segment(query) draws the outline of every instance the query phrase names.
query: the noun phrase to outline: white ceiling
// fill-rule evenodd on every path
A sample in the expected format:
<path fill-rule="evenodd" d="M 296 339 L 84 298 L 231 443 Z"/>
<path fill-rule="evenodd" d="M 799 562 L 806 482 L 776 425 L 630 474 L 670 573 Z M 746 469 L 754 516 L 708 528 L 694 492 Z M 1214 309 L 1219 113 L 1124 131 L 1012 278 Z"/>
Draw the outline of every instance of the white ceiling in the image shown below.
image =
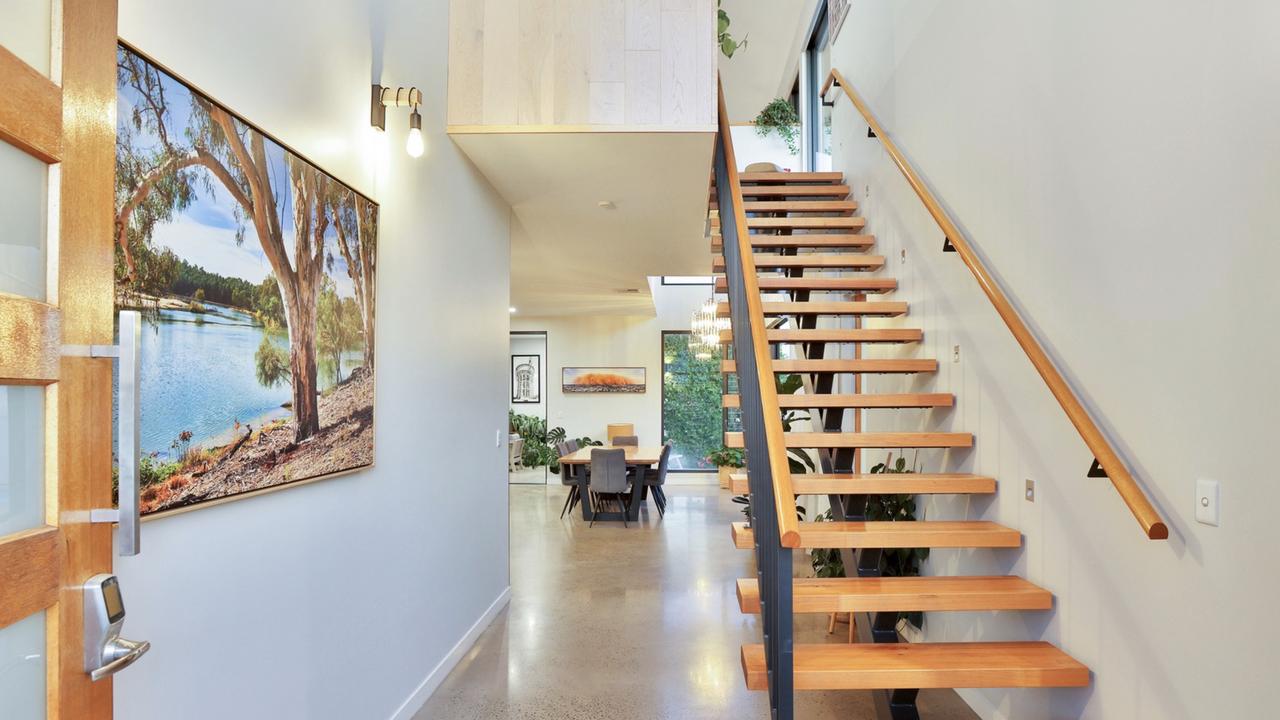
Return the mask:
<path fill-rule="evenodd" d="M 462 133 L 451 136 L 512 207 L 511 254 L 511 304 L 524 316 L 600 314 L 652 315 L 654 310 L 647 280 L 648 276 L 708 274 L 710 265 L 708 242 L 703 236 L 714 136 L 710 133 L 658 132 Z M 617 206 L 612 210 L 601 209 L 596 203 L 608 200 Z"/>
<path fill-rule="evenodd" d="M 730 122 L 737 123 L 752 121 L 763 107 L 774 98 L 787 95 L 796 77 L 799 59 L 810 23 L 821 0 L 722 0 L 721 6 L 731 19 L 730 34 L 737 40 L 747 37 L 748 45 L 731 59 L 719 55 L 719 66 Z"/>

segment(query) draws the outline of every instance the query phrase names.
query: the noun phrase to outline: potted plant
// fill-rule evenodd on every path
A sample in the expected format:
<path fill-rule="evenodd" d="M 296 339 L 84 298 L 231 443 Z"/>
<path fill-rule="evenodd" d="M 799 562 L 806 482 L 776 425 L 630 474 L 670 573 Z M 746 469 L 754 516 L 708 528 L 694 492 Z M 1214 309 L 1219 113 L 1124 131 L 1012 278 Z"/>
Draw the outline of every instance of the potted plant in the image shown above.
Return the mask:
<path fill-rule="evenodd" d="M 740 449 L 733 449 L 723 448 L 709 453 L 705 459 L 708 463 L 715 465 L 718 469 L 719 485 L 722 489 L 730 489 L 730 475 L 733 470 L 745 467 L 744 455 Z"/>
<path fill-rule="evenodd" d="M 519 414 L 509 410 L 509 428 L 523 439 L 524 443 L 522 462 L 525 467 L 532 468 L 547 466 L 551 473 L 559 473 L 559 453 L 554 445 L 566 439 L 566 432 L 563 427 L 548 428 L 545 419 L 536 416 Z M 599 446 L 603 444 L 588 437 L 577 438 L 580 447 Z"/>
<path fill-rule="evenodd" d="M 871 521 L 917 521 L 915 496 L 908 494 L 886 494 L 869 497 L 866 512 L 867 519 Z M 897 548 L 883 550 L 880 568 L 882 577 L 910 577 L 919 576 L 922 562 L 929 556 L 929 548 Z M 890 452 L 884 462 L 877 464 L 870 469 L 870 473 L 899 474 L 913 473 L 914 469 L 907 468 L 904 456 L 894 461 Z M 918 612 L 902 613 L 902 619 L 919 629 L 923 624 L 923 612 Z"/>
<path fill-rule="evenodd" d="M 785 142 L 789 151 L 793 155 L 798 154 L 799 150 L 800 122 L 796 108 L 786 99 L 780 97 L 773 100 L 760 111 L 755 120 L 756 133 L 763 138 L 775 132 Z"/>

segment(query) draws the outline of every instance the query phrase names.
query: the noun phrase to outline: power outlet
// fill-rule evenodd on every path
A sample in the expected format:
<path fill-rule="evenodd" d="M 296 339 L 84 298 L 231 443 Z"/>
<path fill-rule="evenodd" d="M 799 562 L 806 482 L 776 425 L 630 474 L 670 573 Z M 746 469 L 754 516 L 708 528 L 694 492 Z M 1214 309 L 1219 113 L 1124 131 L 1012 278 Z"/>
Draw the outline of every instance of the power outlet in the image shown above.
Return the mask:
<path fill-rule="evenodd" d="M 864 185 L 864 198 L 869 198 L 870 196 L 870 189 L 869 185 Z"/>
<path fill-rule="evenodd" d="M 1030 479 L 1026 479 L 1025 484 L 1025 499 L 1029 502 L 1035 502 L 1035 482 Z"/>
<path fill-rule="evenodd" d="M 904 248 L 901 251 L 901 261 L 900 259 L 901 264 L 905 264 L 907 260 L 907 252 Z"/>
<path fill-rule="evenodd" d="M 960 363 L 960 345 L 953 345 L 953 350 L 952 363 Z"/>

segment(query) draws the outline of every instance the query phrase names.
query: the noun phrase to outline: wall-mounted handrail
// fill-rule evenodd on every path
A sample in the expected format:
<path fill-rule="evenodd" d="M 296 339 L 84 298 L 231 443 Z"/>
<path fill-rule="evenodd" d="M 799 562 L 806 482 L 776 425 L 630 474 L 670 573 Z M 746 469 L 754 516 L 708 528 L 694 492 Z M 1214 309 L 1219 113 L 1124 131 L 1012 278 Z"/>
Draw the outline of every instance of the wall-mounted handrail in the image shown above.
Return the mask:
<path fill-rule="evenodd" d="M 800 538 L 791 476 L 767 335 L 767 330 L 749 232 L 722 84 L 718 82 L 718 124 L 724 150 L 734 224 L 738 230 L 736 240 L 741 260 L 745 294 L 762 409 L 779 529 L 779 539 L 783 547 L 794 548 L 799 546 Z M 728 223 L 722 219 L 722 228 Z"/>
<path fill-rule="evenodd" d="M 1118 454 L 1099 428 L 998 283 L 991 275 L 975 252 L 969 240 L 948 214 L 877 120 L 865 102 L 839 72 L 832 68 L 820 92 L 823 99 L 833 84 L 841 88 L 888 152 L 896 165 L 942 230 L 1012 333 L 1128 507 L 1150 539 L 1165 539 L 1169 536 L 1167 527 Z"/>

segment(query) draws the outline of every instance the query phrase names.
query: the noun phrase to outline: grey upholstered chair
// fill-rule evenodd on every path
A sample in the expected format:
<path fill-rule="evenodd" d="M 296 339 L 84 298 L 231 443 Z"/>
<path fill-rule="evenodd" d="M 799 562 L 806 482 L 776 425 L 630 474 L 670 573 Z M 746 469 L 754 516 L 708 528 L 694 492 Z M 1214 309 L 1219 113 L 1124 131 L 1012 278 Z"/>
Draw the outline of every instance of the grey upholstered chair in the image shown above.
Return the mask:
<path fill-rule="evenodd" d="M 560 472 L 562 485 L 571 487 L 562 508 L 561 519 L 565 516 L 565 512 L 571 512 L 580 499 L 578 485 L 574 476 L 574 471 L 572 467 L 566 464 L 560 464 Z M 558 455 L 563 456 L 573 452 L 569 442 L 556 442 Z"/>
<path fill-rule="evenodd" d="M 649 471 L 645 473 L 645 483 L 652 493 L 661 517 L 665 514 L 666 499 L 663 487 L 667 476 L 669 465 L 669 458 L 673 448 L 673 443 L 669 441 L 664 444 L 656 471 Z"/>
<path fill-rule="evenodd" d="M 632 435 L 616 435 L 611 441 L 611 445 L 614 447 L 621 447 L 625 446 L 638 447 L 638 436 Z"/>
<path fill-rule="evenodd" d="M 592 506 L 595 511 L 600 511 L 602 502 L 606 499 L 616 503 L 623 514 L 624 527 L 627 527 L 625 500 L 625 494 L 627 490 L 627 469 L 624 448 L 606 449 L 597 448 L 591 451 L 591 474 L 588 489 L 591 494 Z M 593 519 L 590 525 L 595 525 Z"/>
<path fill-rule="evenodd" d="M 564 442 L 568 447 L 570 452 L 574 452 L 580 449 L 580 445 L 578 439 L 570 439 Z"/>

